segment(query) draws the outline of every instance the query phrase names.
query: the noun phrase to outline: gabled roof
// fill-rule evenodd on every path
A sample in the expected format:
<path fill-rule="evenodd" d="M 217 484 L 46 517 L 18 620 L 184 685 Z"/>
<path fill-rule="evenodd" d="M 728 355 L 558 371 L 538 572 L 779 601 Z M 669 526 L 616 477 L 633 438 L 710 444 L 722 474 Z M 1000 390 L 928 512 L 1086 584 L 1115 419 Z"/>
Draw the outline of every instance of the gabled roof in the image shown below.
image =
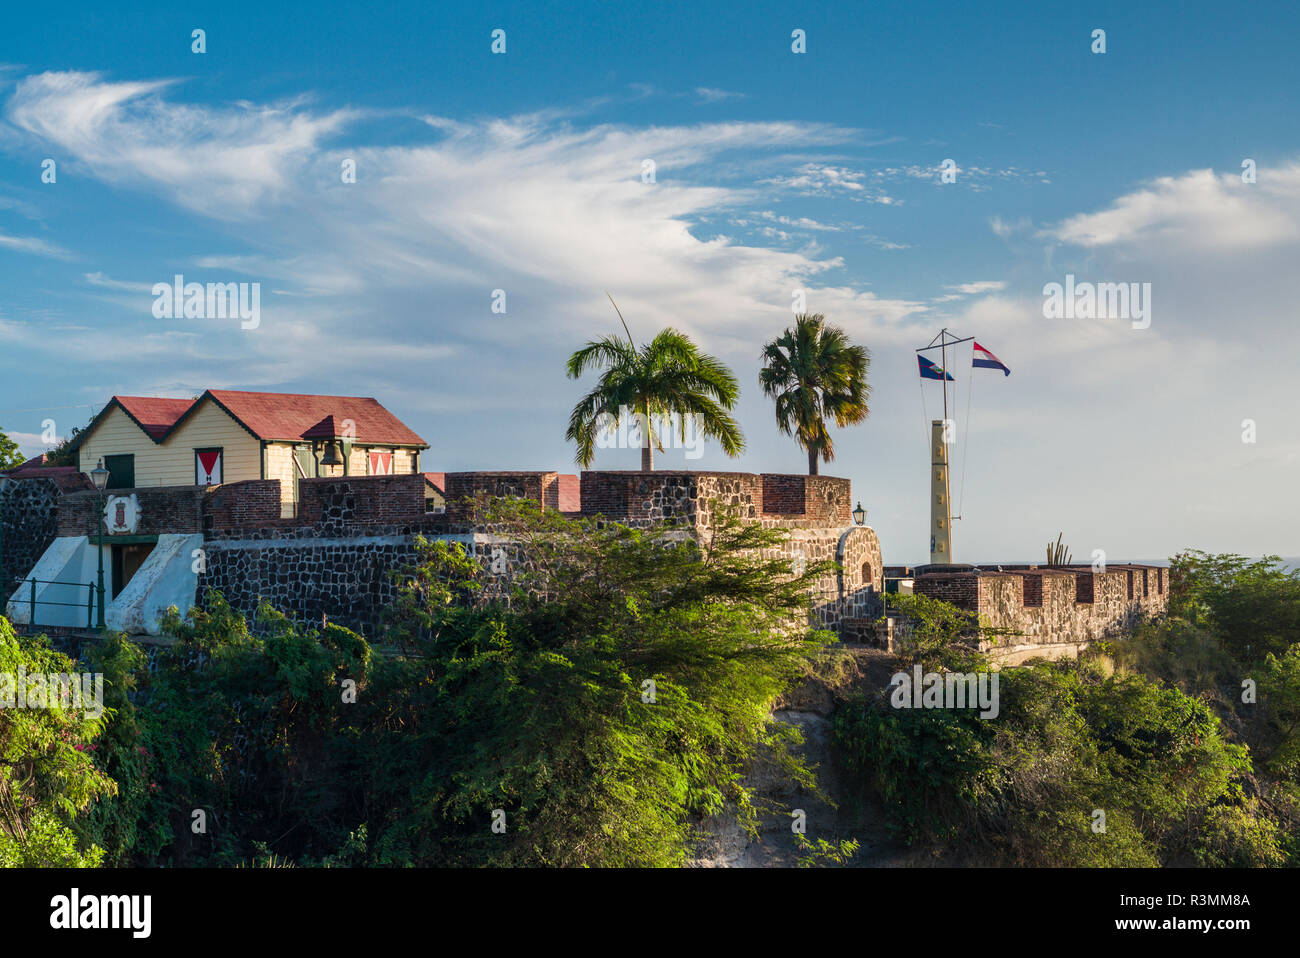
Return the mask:
<path fill-rule="evenodd" d="M 345 421 L 351 419 L 354 431 L 351 436 L 354 442 L 426 447 L 428 444 L 373 398 L 210 390 L 196 402 L 196 406 L 206 397 L 210 397 L 260 440 L 297 440 L 315 438 L 336 438 L 345 435 Z M 325 430 L 332 430 L 334 435 L 324 436 Z"/>
<path fill-rule="evenodd" d="M 182 399 L 147 397 L 114 396 L 113 400 L 147 433 L 158 442 L 197 401 L 192 399 Z"/>
<path fill-rule="evenodd" d="M 428 444 L 373 398 L 217 390 L 208 390 L 195 400 L 115 396 L 78 438 L 78 446 L 113 406 L 119 407 L 159 445 L 208 400 L 215 403 L 256 438 L 267 441 L 298 441 L 347 437 L 360 444 L 374 444 L 428 448 Z"/>

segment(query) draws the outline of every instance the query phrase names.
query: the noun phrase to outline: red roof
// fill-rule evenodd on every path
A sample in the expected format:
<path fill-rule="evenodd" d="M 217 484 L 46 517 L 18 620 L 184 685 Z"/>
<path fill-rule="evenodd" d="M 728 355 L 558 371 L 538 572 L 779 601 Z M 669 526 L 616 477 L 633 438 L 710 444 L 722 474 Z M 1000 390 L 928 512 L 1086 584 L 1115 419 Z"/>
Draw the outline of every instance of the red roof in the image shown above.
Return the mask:
<path fill-rule="evenodd" d="M 221 390 L 209 390 L 197 400 L 118 396 L 112 398 L 156 441 L 160 441 L 206 398 L 211 398 L 259 439 L 296 441 L 315 439 L 351 438 L 354 442 L 425 447 L 429 445 L 373 398 L 328 396 Z"/>
<path fill-rule="evenodd" d="M 445 494 L 445 472 L 424 472 L 423 474 L 427 482 L 433 486 L 440 492 Z"/>
<path fill-rule="evenodd" d="M 155 440 L 160 440 L 167 432 L 194 404 L 196 400 L 166 398 L 118 396 L 113 397 L 134 420 Z"/>
<path fill-rule="evenodd" d="M 42 479 L 51 479 L 64 491 L 80 488 L 93 488 L 89 478 L 73 466 L 64 466 L 58 467 L 45 465 L 47 458 L 46 454 L 41 455 L 28 460 L 21 465 L 7 472 L 0 472 L 0 476 L 15 480 Z"/>

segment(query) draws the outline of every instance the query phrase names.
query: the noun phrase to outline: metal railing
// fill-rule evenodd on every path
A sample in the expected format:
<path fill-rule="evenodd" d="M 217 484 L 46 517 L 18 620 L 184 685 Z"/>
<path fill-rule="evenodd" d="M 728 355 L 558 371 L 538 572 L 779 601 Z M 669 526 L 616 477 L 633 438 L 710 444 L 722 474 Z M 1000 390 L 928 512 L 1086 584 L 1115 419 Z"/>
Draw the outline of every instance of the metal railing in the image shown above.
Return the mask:
<path fill-rule="evenodd" d="M 37 627 L 36 614 L 36 609 L 38 605 L 80 608 L 81 602 L 61 602 L 37 597 L 37 584 L 63 586 L 69 586 L 75 588 L 85 587 L 88 591 L 87 598 L 85 605 L 87 616 L 87 629 L 93 628 L 95 607 L 94 603 L 95 593 L 94 583 L 85 583 L 50 580 L 40 580 L 32 578 L 24 580 L 24 584 L 30 586 L 30 593 L 27 602 L 29 606 L 29 624 Z M 48 622 L 44 625 L 56 625 Z"/>

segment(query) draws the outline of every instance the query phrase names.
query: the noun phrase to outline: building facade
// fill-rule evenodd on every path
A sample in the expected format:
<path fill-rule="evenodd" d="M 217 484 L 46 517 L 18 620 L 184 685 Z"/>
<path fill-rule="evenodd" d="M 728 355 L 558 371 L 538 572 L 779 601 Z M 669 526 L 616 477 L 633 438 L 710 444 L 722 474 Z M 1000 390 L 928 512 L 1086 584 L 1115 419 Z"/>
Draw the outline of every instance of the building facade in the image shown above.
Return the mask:
<path fill-rule="evenodd" d="M 281 515 L 292 516 L 298 503 L 299 480 L 334 476 L 411 474 L 420 472 L 420 453 L 429 445 L 373 398 L 208 390 L 194 400 L 142 397 L 114 396 L 78 439 L 79 470 L 88 473 L 101 462 L 109 471 L 110 490 L 196 485 L 203 486 L 258 479 L 277 479 L 281 483 Z"/>

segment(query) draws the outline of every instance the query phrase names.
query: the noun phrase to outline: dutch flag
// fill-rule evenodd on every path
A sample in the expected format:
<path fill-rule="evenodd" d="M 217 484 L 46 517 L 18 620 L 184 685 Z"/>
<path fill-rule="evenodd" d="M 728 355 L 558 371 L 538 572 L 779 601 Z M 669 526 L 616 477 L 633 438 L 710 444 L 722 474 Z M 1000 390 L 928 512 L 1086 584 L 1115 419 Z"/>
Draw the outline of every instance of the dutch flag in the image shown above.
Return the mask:
<path fill-rule="evenodd" d="M 975 341 L 973 345 L 973 367 L 999 369 L 1003 371 L 1005 375 L 1010 376 L 1010 370 L 993 354 Z"/>

